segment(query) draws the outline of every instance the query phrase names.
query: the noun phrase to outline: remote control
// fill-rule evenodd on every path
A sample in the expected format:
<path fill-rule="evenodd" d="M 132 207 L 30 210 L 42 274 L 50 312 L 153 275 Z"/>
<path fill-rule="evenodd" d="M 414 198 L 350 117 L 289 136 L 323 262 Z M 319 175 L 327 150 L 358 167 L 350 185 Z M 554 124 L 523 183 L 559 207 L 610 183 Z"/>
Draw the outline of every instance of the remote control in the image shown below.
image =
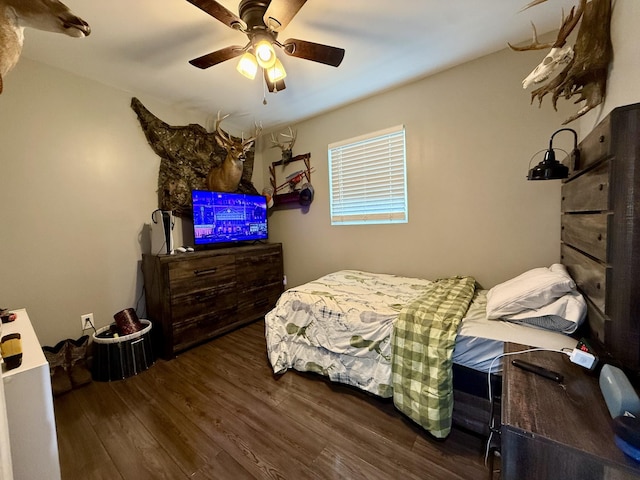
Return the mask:
<path fill-rule="evenodd" d="M 536 374 L 555 381 L 559 383 L 563 382 L 564 376 L 556 372 L 549 370 L 543 367 L 519 360 L 512 360 L 513 365 L 522 369 Z"/>

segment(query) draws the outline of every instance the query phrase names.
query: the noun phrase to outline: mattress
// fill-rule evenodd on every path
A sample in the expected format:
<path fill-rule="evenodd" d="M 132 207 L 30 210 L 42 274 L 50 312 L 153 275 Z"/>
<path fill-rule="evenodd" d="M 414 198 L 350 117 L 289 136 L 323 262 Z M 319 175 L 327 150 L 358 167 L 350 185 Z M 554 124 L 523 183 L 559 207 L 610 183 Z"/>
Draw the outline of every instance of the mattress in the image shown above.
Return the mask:
<path fill-rule="evenodd" d="M 486 316 L 486 297 L 488 290 L 477 290 L 473 300 L 459 328 L 453 355 L 453 363 L 487 373 L 491 366 L 491 373 L 497 373 L 501 371 L 501 361 L 493 361 L 504 352 L 504 342 L 516 343 L 535 347 L 556 350 L 573 349 L 578 342 L 573 338 L 561 333 L 499 320 L 488 320 Z"/>

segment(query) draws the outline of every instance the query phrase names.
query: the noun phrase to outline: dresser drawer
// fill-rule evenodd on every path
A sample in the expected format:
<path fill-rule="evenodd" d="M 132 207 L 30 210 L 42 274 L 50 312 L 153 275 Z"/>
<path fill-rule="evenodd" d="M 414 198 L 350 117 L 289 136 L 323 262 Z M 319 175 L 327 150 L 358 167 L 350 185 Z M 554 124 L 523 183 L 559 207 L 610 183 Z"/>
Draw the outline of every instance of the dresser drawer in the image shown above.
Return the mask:
<path fill-rule="evenodd" d="M 282 283 L 283 277 L 281 252 L 277 249 L 270 250 L 256 254 L 244 254 L 236 256 L 236 268 L 240 290 L 245 290 L 254 286 L 258 287 L 262 285 L 279 282 Z"/>
<path fill-rule="evenodd" d="M 606 161 L 580 176 L 570 180 L 563 184 L 562 189 L 562 212 L 571 212 L 600 211 L 609 209 L 609 201 L 610 169 L 611 165 L 610 161 Z"/>
<path fill-rule="evenodd" d="M 564 244 L 561 247 L 562 263 L 566 266 L 569 273 L 576 283 L 579 289 L 592 300 L 595 306 L 602 311 L 606 313 L 605 303 L 607 278 L 609 269 L 604 265 L 592 259 L 568 246 Z"/>
<path fill-rule="evenodd" d="M 171 314 L 174 325 L 207 312 L 214 312 L 225 310 L 236 304 L 237 298 L 237 290 L 235 281 L 215 287 L 209 288 L 195 292 L 177 296 L 172 296 L 171 301 Z"/>
<path fill-rule="evenodd" d="M 238 296 L 238 313 L 240 317 L 248 319 L 256 319 L 263 316 L 274 307 L 283 290 L 283 286 L 281 282 L 274 283 L 247 290 L 243 294 Z"/>
<path fill-rule="evenodd" d="M 206 290 L 213 287 L 235 281 L 235 268 L 234 257 L 231 255 L 219 255 L 217 256 L 186 259 L 182 261 L 171 263 L 168 268 L 169 270 L 169 279 L 172 297 L 201 290 Z"/>
<path fill-rule="evenodd" d="M 213 312 L 206 313 L 201 315 L 173 325 L 173 349 L 174 353 L 184 350 L 190 347 L 201 343 L 229 330 L 235 326 L 238 320 L 237 313 L 237 307 L 235 305 Z"/>
<path fill-rule="evenodd" d="M 607 234 L 609 221 L 613 215 L 605 213 L 597 213 L 593 214 L 564 214 L 561 218 L 561 238 L 563 242 L 604 262 L 608 261 L 608 251 Z"/>

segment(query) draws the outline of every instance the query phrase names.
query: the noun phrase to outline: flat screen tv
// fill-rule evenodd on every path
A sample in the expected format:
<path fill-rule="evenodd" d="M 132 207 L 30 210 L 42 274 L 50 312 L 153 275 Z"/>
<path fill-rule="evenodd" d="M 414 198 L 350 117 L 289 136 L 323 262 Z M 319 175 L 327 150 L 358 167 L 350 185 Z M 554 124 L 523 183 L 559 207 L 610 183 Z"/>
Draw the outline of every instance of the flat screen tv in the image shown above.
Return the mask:
<path fill-rule="evenodd" d="M 192 200 L 195 247 L 200 249 L 228 244 L 263 240 L 268 238 L 266 196 L 199 190 L 192 190 Z"/>

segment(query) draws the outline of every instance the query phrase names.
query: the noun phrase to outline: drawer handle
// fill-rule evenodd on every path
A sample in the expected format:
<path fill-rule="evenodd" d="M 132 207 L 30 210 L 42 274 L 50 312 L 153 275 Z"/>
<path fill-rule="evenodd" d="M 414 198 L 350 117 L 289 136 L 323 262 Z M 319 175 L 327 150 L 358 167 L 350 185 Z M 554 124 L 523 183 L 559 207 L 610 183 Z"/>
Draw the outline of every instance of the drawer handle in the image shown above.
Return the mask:
<path fill-rule="evenodd" d="M 598 237 L 598 241 L 602 241 L 602 234 L 599 234 Z"/>
<path fill-rule="evenodd" d="M 596 284 L 596 287 L 599 291 L 601 288 L 601 284 L 599 282 Z"/>
<path fill-rule="evenodd" d="M 599 189 L 601 192 L 604 188 L 604 184 L 599 184 Z"/>
<path fill-rule="evenodd" d="M 217 271 L 217 267 L 215 267 L 211 268 L 202 270 L 195 270 L 194 273 L 196 276 L 205 275 L 211 274 L 216 272 Z"/>
<path fill-rule="evenodd" d="M 604 143 L 605 139 L 605 136 L 603 135 L 599 137 L 599 143 Z"/>

